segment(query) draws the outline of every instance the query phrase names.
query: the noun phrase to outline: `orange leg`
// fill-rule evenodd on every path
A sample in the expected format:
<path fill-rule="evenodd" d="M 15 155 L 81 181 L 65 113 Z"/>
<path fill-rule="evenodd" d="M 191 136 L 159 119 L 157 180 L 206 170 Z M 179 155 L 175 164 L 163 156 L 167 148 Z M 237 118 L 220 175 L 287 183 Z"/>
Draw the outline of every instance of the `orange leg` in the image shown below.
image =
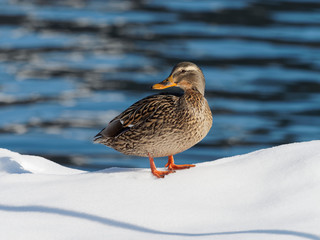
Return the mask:
<path fill-rule="evenodd" d="M 159 178 L 164 178 L 164 176 L 170 173 L 174 172 L 175 171 L 170 169 L 166 171 L 161 171 L 157 170 L 156 166 L 155 165 L 154 160 L 150 155 L 149 153 L 148 153 L 150 164 L 151 171 L 153 175 Z"/>
<path fill-rule="evenodd" d="M 187 169 L 191 167 L 195 167 L 195 165 L 191 164 L 178 165 L 174 164 L 174 160 L 173 155 L 169 155 L 171 156 L 168 156 L 168 163 L 164 166 L 169 168 L 168 169 L 168 170 L 172 170 Z"/>

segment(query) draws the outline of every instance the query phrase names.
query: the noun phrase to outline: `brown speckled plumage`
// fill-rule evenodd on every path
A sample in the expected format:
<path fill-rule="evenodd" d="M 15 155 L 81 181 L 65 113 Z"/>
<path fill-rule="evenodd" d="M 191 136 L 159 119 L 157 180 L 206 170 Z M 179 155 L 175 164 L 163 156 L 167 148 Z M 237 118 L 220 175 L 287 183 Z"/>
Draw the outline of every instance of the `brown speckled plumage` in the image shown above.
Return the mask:
<path fill-rule="evenodd" d="M 122 113 L 111 121 L 106 128 L 96 135 L 95 142 L 103 144 L 113 148 L 118 151 L 128 155 L 160 157 L 173 155 L 186 150 L 200 141 L 206 136 L 210 129 L 212 124 L 212 115 L 206 99 L 204 97 L 204 78 L 200 69 L 195 64 L 187 62 L 182 62 L 175 66 L 169 78 L 158 84 L 154 85 L 154 88 L 160 89 L 173 86 L 181 87 L 184 91 L 182 95 L 165 93 L 149 96 L 135 103 Z"/>

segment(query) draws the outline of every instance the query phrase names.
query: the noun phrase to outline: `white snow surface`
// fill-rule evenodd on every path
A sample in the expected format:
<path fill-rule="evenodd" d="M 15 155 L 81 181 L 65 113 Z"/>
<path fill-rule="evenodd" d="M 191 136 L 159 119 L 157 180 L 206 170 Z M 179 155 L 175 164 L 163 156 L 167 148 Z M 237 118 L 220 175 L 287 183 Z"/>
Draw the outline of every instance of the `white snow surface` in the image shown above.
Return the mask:
<path fill-rule="evenodd" d="M 307 239 L 320 240 L 320 140 L 308 142 L 290 144 L 214 161 L 202 163 L 191 169 L 178 171 L 161 179 L 154 178 L 148 169 L 131 169 L 113 168 L 95 172 L 85 172 L 61 166 L 41 157 L 22 155 L 0 148 L 0 239 L 9 240 L 24 239 L 31 240 L 90 239 L 130 240 L 159 239 L 217 239 L 222 240 L 255 239 Z"/>

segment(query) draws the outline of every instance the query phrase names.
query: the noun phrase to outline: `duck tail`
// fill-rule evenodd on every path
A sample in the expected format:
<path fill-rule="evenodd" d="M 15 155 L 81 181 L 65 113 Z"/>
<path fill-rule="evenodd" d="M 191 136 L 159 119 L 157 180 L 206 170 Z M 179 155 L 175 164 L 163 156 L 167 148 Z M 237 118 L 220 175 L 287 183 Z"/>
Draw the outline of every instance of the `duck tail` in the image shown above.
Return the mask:
<path fill-rule="evenodd" d="M 102 143 L 102 144 L 106 142 L 106 140 L 104 136 L 100 133 L 99 133 L 94 137 L 93 142 L 96 143 Z"/>

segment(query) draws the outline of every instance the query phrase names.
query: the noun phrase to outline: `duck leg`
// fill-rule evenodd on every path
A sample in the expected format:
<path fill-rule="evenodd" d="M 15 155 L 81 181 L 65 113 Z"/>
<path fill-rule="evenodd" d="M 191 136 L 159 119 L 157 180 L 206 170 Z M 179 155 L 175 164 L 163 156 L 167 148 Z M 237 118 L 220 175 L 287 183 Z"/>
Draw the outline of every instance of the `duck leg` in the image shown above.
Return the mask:
<path fill-rule="evenodd" d="M 174 161 L 173 155 L 169 155 L 171 156 L 168 156 L 168 163 L 164 166 L 169 168 L 168 169 L 168 170 L 172 170 L 187 169 L 191 167 L 195 167 L 197 165 L 192 164 L 188 164 L 178 165 L 175 164 Z"/>
<path fill-rule="evenodd" d="M 170 169 L 166 171 L 161 171 L 157 170 L 156 166 L 155 165 L 154 160 L 148 152 L 148 156 L 149 158 L 151 171 L 153 175 L 159 178 L 164 178 L 164 176 L 170 173 L 175 172 L 174 170 Z"/>

